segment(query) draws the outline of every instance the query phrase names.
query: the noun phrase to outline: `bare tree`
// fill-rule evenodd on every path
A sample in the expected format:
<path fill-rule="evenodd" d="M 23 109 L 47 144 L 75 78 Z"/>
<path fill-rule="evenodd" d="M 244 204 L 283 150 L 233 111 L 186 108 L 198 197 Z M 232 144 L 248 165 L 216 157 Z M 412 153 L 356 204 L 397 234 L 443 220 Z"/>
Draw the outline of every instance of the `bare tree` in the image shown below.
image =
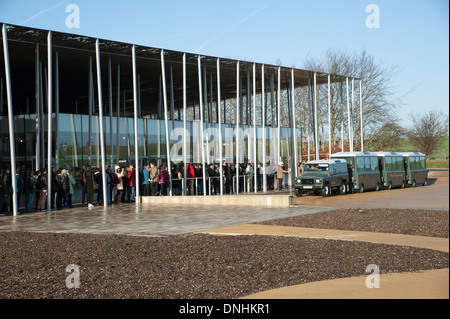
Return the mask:
<path fill-rule="evenodd" d="M 351 108 L 350 112 L 353 131 L 355 150 L 361 148 L 360 141 L 361 124 L 360 113 L 360 103 L 359 80 L 355 80 L 353 97 L 351 91 L 351 78 L 362 79 L 362 103 L 363 131 L 364 137 L 370 137 L 373 143 L 375 138 L 383 136 L 376 133 L 387 128 L 392 121 L 395 111 L 402 101 L 402 97 L 394 97 L 394 80 L 398 71 L 396 66 L 386 67 L 364 51 L 359 54 L 349 54 L 343 51 L 327 50 L 323 58 L 316 59 L 307 57 L 304 67 L 309 70 L 339 75 L 349 76 L 349 96 L 347 96 L 346 82 L 333 83 L 330 90 L 331 98 L 331 138 L 334 148 L 340 141 L 341 130 L 344 129 L 344 140 L 348 135 L 348 124 L 347 97 L 350 101 Z M 328 85 L 318 86 L 318 112 L 321 119 L 318 124 L 322 126 L 319 130 L 329 131 L 323 127 L 328 128 Z"/>
<path fill-rule="evenodd" d="M 441 112 L 433 111 L 428 111 L 421 115 L 410 114 L 410 118 L 413 126 L 409 129 L 407 134 L 411 142 L 418 150 L 426 155 L 429 161 L 431 155 L 442 143 L 447 136 L 449 136 L 449 116 Z"/>

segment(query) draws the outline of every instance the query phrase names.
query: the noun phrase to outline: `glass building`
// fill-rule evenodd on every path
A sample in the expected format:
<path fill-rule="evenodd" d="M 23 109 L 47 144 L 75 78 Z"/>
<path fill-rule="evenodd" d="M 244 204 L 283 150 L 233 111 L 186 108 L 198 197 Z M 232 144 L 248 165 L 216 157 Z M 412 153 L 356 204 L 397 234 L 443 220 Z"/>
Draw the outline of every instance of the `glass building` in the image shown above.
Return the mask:
<path fill-rule="evenodd" d="M 293 68 L 180 52 L 130 44 L 65 33 L 6 24 L 2 24 L 0 75 L 0 135 L 1 139 L 0 160 L 2 168 L 39 170 L 45 167 L 66 168 L 75 173 L 86 164 L 96 167 L 117 164 L 125 166 L 133 162 L 138 170 L 149 161 L 169 165 L 169 172 L 173 166 L 187 163 L 214 164 L 229 163 L 236 167 L 254 163 L 261 165 L 262 177 L 261 191 L 267 191 L 268 176 L 272 176 L 279 162 L 283 161 L 285 169 L 293 168 L 284 183 L 291 185 L 301 154 L 301 129 L 295 125 L 295 89 L 308 86 L 312 113 L 314 111 L 316 86 L 348 81 L 348 77 L 328 74 Z M 235 193 L 259 190 L 257 174 L 242 177 L 237 169 L 234 187 Z M 317 128 L 313 137 L 317 140 Z"/>

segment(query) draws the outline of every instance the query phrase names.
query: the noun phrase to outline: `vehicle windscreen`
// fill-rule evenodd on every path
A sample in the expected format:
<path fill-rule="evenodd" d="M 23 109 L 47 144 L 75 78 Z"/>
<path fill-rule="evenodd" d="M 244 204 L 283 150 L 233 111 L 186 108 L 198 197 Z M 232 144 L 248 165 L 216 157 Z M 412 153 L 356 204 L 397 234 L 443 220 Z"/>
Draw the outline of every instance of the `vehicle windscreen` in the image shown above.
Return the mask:
<path fill-rule="evenodd" d="M 329 165 L 325 164 L 306 164 L 304 170 L 304 171 L 309 172 L 315 172 L 324 171 L 328 171 L 329 167 Z"/>

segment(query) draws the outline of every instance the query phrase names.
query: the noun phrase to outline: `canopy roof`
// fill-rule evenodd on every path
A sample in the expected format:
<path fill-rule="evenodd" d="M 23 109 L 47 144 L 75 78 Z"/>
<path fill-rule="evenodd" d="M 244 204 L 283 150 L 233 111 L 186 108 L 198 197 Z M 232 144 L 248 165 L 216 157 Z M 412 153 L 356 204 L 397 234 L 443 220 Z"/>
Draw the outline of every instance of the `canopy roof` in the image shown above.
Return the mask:
<path fill-rule="evenodd" d="M 239 62 L 243 97 L 247 95 L 247 75 L 252 79 L 254 65 L 256 69 L 256 82 L 257 94 L 261 94 L 262 78 L 262 67 L 264 67 L 266 90 L 270 89 L 270 76 L 274 76 L 276 90 L 279 67 L 281 72 L 281 91 L 291 87 L 291 71 L 294 70 L 294 79 L 295 87 L 312 85 L 314 71 L 275 65 L 188 53 L 139 45 L 135 45 L 137 72 L 140 76 L 141 101 L 143 106 L 153 107 L 159 96 L 161 65 L 161 52 L 164 51 L 167 84 L 169 88 L 173 79 L 174 101 L 176 108 L 182 106 L 183 92 L 183 57 L 186 53 L 187 96 L 191 104 L 199 100 L 198 56 L 201 56 L 201 62 L 207 73 L 207 84 L 213 83 L 213 94 L 217 94 L 217 59 L 220 59 L 221 93 L 222 100 L 236 99 L 237 66 Z M 89 62 L 91 58 L 95 82 L 95 45 L 97 38 L 67 33 L 52 31 L 52 42 L 53 54 L 58 53 L 61 110 L 73 108 L 77 99 L 81 113 L 88 105 Z M 36 51 L 39 47 L 39 59 L 43 66 L 47 66 L 47 44 L 48 30 L 7 24 L 11 72 L 14 94 L 15 108 L 20 107 L 21 112 L 25 112 L 25 97 L 34 100 Z M 108 96 L 109 61 L 111 61 L 113 87 L 117 85 L 118 64 L 120 66 L 120 91 L 125 91 L 126 99 L 132 102 L 132 50 L 133 44 L 101 39 L 99 39 L 101 60 L 103 95 Z M 317 85 L 328 84 L 328 74 L 316 72 Z M 330 75 L 331 82 L 345 81 L 348 76 Z M 0 75 L 4 78 L 4 60 L 1 59 Z M 143 107 L 143 116 L 147 109 Z M 251 94 L 252 84 L 249 89 Z"/>

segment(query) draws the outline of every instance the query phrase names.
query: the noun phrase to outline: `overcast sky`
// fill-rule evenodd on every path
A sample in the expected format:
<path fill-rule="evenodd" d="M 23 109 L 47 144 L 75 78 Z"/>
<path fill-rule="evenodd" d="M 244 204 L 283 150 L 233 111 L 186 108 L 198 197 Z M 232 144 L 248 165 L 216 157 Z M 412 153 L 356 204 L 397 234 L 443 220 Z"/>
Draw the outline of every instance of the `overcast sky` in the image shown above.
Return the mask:
<path fill-rule="evenodd" d="M 397 64 L 399 71 L 398 76 L 392 80 L 396 88 L 394 99 L 406 94 L 403 105 L 397 113 L 407 126 L 406 116 L 411 112 L 422 113 L 424 109 L 434 109 L 449 114 L 449 2 L 445 0 L 321 0 L 317 1 L 283 0 L 276 1 L 254 0 L 151 1 L 55 0 L 0 0 L 0 22 L 65 32 L 154 47 L 273 64 L 280 60 L 284 66 L 302 68 L 306 57 L 321 57 L 327 49 L 344 50 L 351 54 L 365 50 L 387 68 Z M 65 21 L 74 11 L 65 12 L 71 3 L 79 7 L 79 28 L 71 28 Z M 379 10 L 378 15 L 373 9 L 366 11 L 373 3 Z"/>

